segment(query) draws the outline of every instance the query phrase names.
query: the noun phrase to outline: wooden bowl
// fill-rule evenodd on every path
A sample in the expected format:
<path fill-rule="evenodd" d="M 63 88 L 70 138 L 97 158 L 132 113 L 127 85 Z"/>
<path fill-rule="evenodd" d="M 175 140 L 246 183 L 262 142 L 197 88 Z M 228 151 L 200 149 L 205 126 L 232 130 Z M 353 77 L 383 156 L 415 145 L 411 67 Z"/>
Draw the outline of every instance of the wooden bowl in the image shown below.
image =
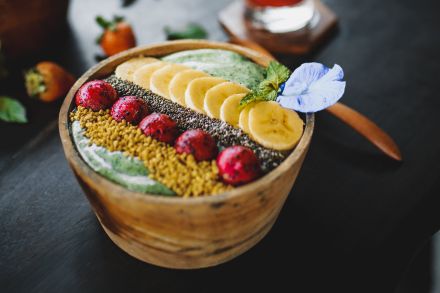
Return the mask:
<path fill-rule="evenodd" d="M 185 40 L 162 43 L 135 48 L 106 59 L 89 70 L 76 82 L 68 94 L 61 109 L 59 119 L 59 130 L 66 157 L 77 179 L 88 198 L 97 217 L 105 231 L 115 244 L 132 256 L 143 261 L 163 267 L 186 269 L 209 267 L 225 262 L 247 251 L 268 233 L 275 221 L 295 181 L 307 152 L 314 128 L 314 114 L 306 115 L 305 131 L 298 145 L 280 166 L 256 181 L 223 194 L 186 199 L 178 197 L 167 197 L 133 192 L 106 179 L 93 171 L 81 158 L 73 143 L 70 131 L 69 112 L 75 107 L 74 96 L 79 87 L 89 80 L 102 78 L 112 73 L 117 65 L 137 55 L 160 56 L 188 49 L 214 48 L 225 49 L 237 52 L 263 66 L 268 65 L 270 59 L 255 51 L 231 44 L 206 41 Z"/>

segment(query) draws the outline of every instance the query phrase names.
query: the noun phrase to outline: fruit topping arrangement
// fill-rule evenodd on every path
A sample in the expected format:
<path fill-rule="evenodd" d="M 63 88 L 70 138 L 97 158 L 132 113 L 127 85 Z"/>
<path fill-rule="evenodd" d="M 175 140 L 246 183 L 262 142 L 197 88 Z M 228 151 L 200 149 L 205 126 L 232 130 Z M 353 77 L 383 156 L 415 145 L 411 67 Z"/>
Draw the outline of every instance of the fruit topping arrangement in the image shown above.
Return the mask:
<path fill-rule="evenodd" d="M 200 129 L 210 134 L 215 140 L 220 150 L 221 149 L 236 145 L 240 145 L 250 148 L 256 155 L 260 163 L 263 172 L 267 173 L 279 165 L 289 153 L 273 149 L 267 148 L 255 141 L 241 129 L 233 126 L 222 120 L 210 118 L 205 114 L 198 112 L 155 94 L 136 85 L 122 80 L 113 75 L 104 80 L 112 85 L 118 93 L 119 96 L 137 96 L 142 98 L 147 101 L 150 111 L 167 115 L 176 122 L 181 131 L 192 129 Z"/>
<path fill-rule="evenodd" d="M 184 128 L 165 113 L 153 112 L 155 108 L 149 100 L 142 97 L 132 95 L 120 96 L 110 83 L 102 80 L 95 80 L 86 83 L 78 91 L 75 96 L 77 109 L 71 113 L 71 121 L 78 121 L 86 137 L 96 146 L 103 147 L 110 152 L 119 152 L 125 156 L 131 156 L 140 159 L 148 170 L 148 176 L 152 179 L 157 181 L 176 194 L 183 196 L 195 196 L 220 193 L 229 190 L 233 187 L 248 183 L 262 175 L 261 167 L 258 159 L 251 148 L 239 145 L 229 146 L 224 143 L 218 143 L 214 137 L 207 131 L 197 128 Z M 192 112 L 207 119 L 212 119 L 203 114 Z M 155 95 L 156 99 L 172 102 L 166 99 Z M 173 103 L 187 111 L 193 111 L 188 109 Z M 218 120 L 223 126 L 227 124 Z"/>
<path fill-rule="evenodd" d="M 258 103 L 249 103 L 244 107 L 240 107 L 240 102 L 252 91 L 239 83 L 229 81 L 222 78 L 210 76 L 206 73 L 180 64 L 175 64 L 148 57 L 141 57 L 132 59 L 119 65 L 115 72 L 116 77 L 125 81 L 130 81 L 142 88 L 209 117 L 221 120 L 236 128 L 240 128 L 254 140 L 263 146 L 274 150 L 283 151 L 292 149 L 297 143 L 302 135 L 303 121 L 295 112 L 284 108 L 274 102 L 266 102 L 256 107 Z"/>
<path fill-rule="evenodd" d="M 198 69 L 205 58 L 212 58 L 208 50 L 201 50 L 207 56 L 201 58 L 198 63 L 193 60 L 189 63 L 177 64 L 170 62 L 170 58 L 159 59 L 141 56 L 130 59 L 117 66 L 114 74 L 104 79 L 87 82 L 77 92 L 75 98 L 77 107 L 71 114 L 71 120 L 79 125 L 90 144 L 103 148 L 112 155 L 126 156 L 143 162 L 148 177 L 176 195 L 187 197 L 221 193 L 238 186 L 252 182 L 278 166 L 298 143 L 303 133 L 304 123 L 300 116 L 286 105 L 293 97 L 298 104 L 302 98 L 307 103 L 308 94 L 298 88 L 308 89 L 311 94 L 322 86 L 335 87 L 334 79 L 327 79 L 327 73 L 336 74 L 331 70 L 327 70 L 308 84 L 301 79 L 305 76 L 302 71 L 292 73 L 279 63 L 271 63 L 266 70 L 265 80 L 254 75 L 255 80 L 259 79 L 259 86 L 251 89 L 239 81 L 246 81 L 243 72 L 237 72 L 240 78 L 234 79 L 232 73 L 211 75 L 208 71 Z M 178 57 L 190 56 L 186 53 Z"/>

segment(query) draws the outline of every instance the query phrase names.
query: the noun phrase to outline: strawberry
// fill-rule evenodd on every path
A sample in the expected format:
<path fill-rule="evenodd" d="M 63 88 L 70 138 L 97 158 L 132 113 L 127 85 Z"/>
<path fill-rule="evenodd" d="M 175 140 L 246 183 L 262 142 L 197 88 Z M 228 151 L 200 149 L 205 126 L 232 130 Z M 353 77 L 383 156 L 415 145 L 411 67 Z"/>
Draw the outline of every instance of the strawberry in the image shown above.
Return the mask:
<path fill-rule="evenodd" d="M 144 117 L 148 115 L 149 110 L 147 104 L 144 99 L 134 96 L 126 96 L 118 99 L 113 105 L 111 109 L 110 113 L 114 120 L 119 122 L 123 120 L 123 119 L 128 122 L 134 124 L 138 124 Z"/>
<path fill-rule="evenodd" d="M 175 148 L 178 153 L 187 153 L 193 155 L 197 161 L 210 160 L 215 158 L 218 152 L 217 146 L 215 141 L 210 134 L 202 130 L 198 129 L 191 129 L 193 130 L 188 130 L 181 134 L 177 139 L 175 143 Z"/>
<path fill-rule="evenodd" d="M 150 136 L 157 140 L 170 144 L 172 144 L 178 135 L 178 130 L 176 122 L 171 119 L 168 115 L 164 114 L 156 113 L 152 113 L 146 117 L 140 122 L 139 127 L 145 135 Z"/>
<path fill-rule="evenodd" d="M 113 21 L 108 21 L 99 15 L 96 19 L 97 23 L 104 29 L 104 31 L 97 41 L 107 56 L 111 56 L 120 52 L 124 51 L 128 49 L 136 46 L 136 40 L 132 29 L 130 25 L 124 21 L 123 17 L 118 16 L 114 16 Z"/>
<path fill-rule="evenodd" d="M 44 102 L 52 102 L 65 95 L 69 90 L 75 81 L 74 76 L 57 64 L 49 61 L 44 61 L 39 63 L 34 67 L 25 72 L 25 84 L 27 92 L 30 97 L 35 97 Z"/>
<path fill-rule="evenodd" d="M 219 169 L 219 173 L 225 183 L 230 184 L 236 186 L 244 184 L 253 181 L 261 175 L 261 169 L 257 158 L 251 149 L 241 146 L 233 146 L 225 149 L 221 152 L 217 158 L 217 165 Z"/>
<path fill-rule="evenodd" d="M 95 80 L 86 83 L 80 88 L 76 94 L 75 99 L 77 106 L 82 106 L 90 109 L 94 111 L 98 111 L 102 109 L 106 109 L 110 108 L 117 99 L 117 93 L 115 89 L 111 85 L 104 81 L 100 80 Z"/>

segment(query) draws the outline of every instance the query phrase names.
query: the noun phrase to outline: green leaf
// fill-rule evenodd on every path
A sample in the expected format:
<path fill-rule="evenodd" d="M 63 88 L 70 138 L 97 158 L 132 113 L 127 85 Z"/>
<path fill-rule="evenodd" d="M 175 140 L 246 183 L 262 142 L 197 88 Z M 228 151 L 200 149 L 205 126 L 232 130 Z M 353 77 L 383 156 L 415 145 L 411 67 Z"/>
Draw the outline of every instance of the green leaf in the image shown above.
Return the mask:
<path fill-rule="evenodd" d="M 248 94 L 241 100 L 239 105 L 240 109 L 244 108 L 246 106 L 251 103 L 259 101 L 275 101 L 277 97 L 277 90 L 269 88 L 267 88 L 263 91 L 254 91 Z"/>
<path fill-rule="evenodd" d="M 278 95 L 278 91 L 276 90 L 272 90 L 265 96 L 265 100 L 268 101 L 276 101 Z"/>
<path fill-rule="evenodd" d="M 114 15 L 112 20 L 110 21 L 107 20 L 103 17 L 99 15 L 95 18 L 95 19 L 99 26 L 104 29 L 104 31 L 108 30 L 113 31 L 117 30 L 116 29 L 117 24 L 124 21 L 124 17 L 122 16 Z M 104 35 L 104 33 L 101 33 L 95 40 L 96 44 L 100 44 L 102 39 Z"/>
<path fill-rule="evenodd" d="M 3 96 L 1 97 L 0 98 L 0 120 L 2 120 L 7 122 L 26 123 L 27 121 L 26 115 L 26 111 L 23 105 L 18 101 L 14 99 L 7 97 Z"/>
<path fill-rule="evenodd" d="M 166 34 L 167 38 L 167 40 L 190 39 L 206 39 L 208 34 L 207 33 L 205 29 L 200 25 L 195 23 L 189 23 L 182 29 L 184 30 L 175 30 L 169 27 L 165 27 L 164 30 Z"/>
<path fill-rule="evenodd" d="M 250 92 L 244 97 L 240 100 L 239 107 L 241 109 L 248 105 L 249 104 L 257 100 L 258 96 L 254 94 L 256 93 L 254 92 Z"/>
<path fill-rule="evenodd" d="M 95 19 L 99 26 L 105 30 L 109 30 L 113 31 L 116 29 L 116 25 L 119 23 L 124 21 L 124 17 L 122 16 L 120 16 L 114 15 L 112 20 L 110 21 L 106 20 L 105 18 L 101 16 L 97 16 Z"/>
<path fill-rule="evenodd" d="M 266 79 L 270 81 L 274 87 L 274 88 L 278 89 L 279 85 L 284 82 L 288 79 L 291 73 L 291 72 L 287 67 L 276 61 L 271 61 L 267 69 L 267 74 Z"/>
<path fill-rule="evenodd" d="M 114 15 L 113 17 L 113 21 L 111 21 L 115 24 L 119 23 L 124 21 L 124 17 L 122 16 Z"/>
<path fill-rule="evenodd" d="M 271 61 L 269 65 L 266 69 L 266 79 L 260 82 L 258 86 L 250 93 L 243 98 L 240 102 L 240 109 L 251 103 L 257 101 L 275 101 L 277 97 L 280 84 L 286 81 L 289 77 L 291 73 L 289 69 L 280 63 L 275 61 Z"/>
<path fill-rule="evenodd" d="M 99 26 L 103 28 L 103 29 L 107 29 L 111 24 L 112 23 L 106 20 L 106 19 L 101 16 L 97 16 L 95 19 Z"/>

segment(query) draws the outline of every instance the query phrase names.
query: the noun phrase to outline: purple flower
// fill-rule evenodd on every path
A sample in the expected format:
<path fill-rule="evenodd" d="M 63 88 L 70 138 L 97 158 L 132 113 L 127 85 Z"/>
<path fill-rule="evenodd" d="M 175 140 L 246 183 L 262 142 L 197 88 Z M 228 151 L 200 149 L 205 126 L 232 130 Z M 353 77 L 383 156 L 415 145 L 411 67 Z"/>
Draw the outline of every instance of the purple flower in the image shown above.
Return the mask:
<path fill-rule="evenodd" d="M 300 112 L 307 113 L 320 111 L 336 103 L 343 95 L 345 90 L 346 82 L 342 80 L 344 76 L 343 69 L 337 64 L 331 69 L 319 63 L 305 63 L 296 69 L 285 83 L 280 88 L 281 90 L 277 98 L 277 102 L 282 106 Z"/>

